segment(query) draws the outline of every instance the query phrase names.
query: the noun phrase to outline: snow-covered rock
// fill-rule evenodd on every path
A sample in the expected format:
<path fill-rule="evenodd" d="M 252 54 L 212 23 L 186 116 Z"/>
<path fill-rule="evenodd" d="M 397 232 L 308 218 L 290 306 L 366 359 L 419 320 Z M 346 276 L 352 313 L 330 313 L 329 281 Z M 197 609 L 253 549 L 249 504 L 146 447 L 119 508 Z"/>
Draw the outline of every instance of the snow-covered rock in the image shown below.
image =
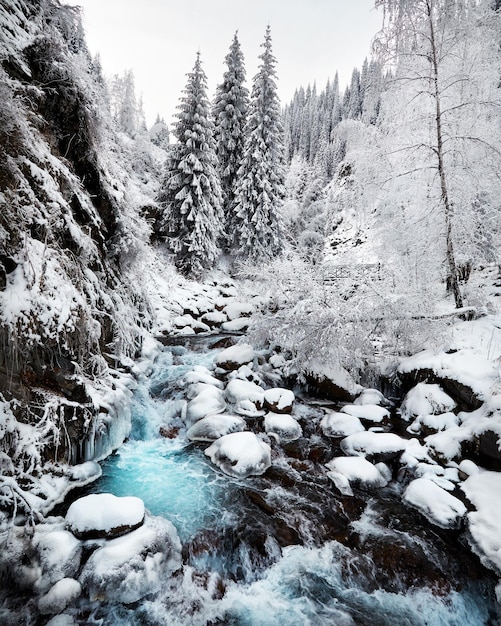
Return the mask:
<path fill-rule="evenodd" d="M 450 428 L 459 426 L 460 420 L 458 416 L 451 412 L 435 415 L 419 415 L 411 424 L 407 429 L 407 431 L 413 434 L 419 434 L 428 435 L 432 433 L 446 430 Z"/>
<path fill-rule="evenodd" d="M 403 500 L 422 513 L 430 522 L 444 528 L 459 528 L 467 510 L 463 502 L 449 493 L 433 481 L 428 478 L 417 478 L 408 485 L 403 495 Z"/>
<path fill-rule="evenodd" d="M 483 470 L 469 466 L 470 475 L 460 487 L 476 510 L 469 512 L 467 516 L 469 535 L 468 539 L 474 550 L 486 566 L 492 568 L 501 576 L 501 534 L 500 530 L 501 510 L 501 473 Z"/>
<path fill-rule="evenodd" d="M 243 365 L 253 362 L 255 354 L 251 345 L 247 344 L 237 344 L 224 350 L 215 357 L 214 361 L 216 366 L 226 371 L 236 370 Z"/>
<path fill-rule="evenodd" d="M 275 413 L 291 413 L 295 399 L 294 393 L 291 390 L 282 388 L 273 388 L 265 391 L 264 398 L 265 407 Z"/>
<path fill-rule="evenodd" d="M 128 604 L 135 602 L 148 595 L 159 591 L 173 572 L 181 567 L 181 546 L 175 527 L 165 518 L 148 516 L 141 527 L 126 535 L 106 542 L 103 546 L 91 554 L 82 571 L 79 580 L 86 595 L 93 601 L 110 601 Z"/>
<path fill-rule="evenodd" d="M 302 430 L 299 424 L 291 415 L 285 414 L 279 414 L 271 412 L 267 414 L 264 419 L 264 430 L 268 435 L 273 434 L 278 438 L 279 442 L 283 444 L 299 439 L 302 435 Z"/>
<path fill-rule="evenodd" d="M 39 599 L 38 604 L 38 608 L 41 614 L 45 615 L 61 613 L 65 609 L 81 595 L 82 591 L 81 584 L 76 580 L 72 578 L 63 578 L 53 585 L 50 590 Z"/>
<path fill-rule="evenodd" d="M 194 333 L 210 332 L 210 326 L 206 323 L 199 320 L 194 319 L 191 315 L 185 313 L 185 315 L 174 318 L 173 323 L 174 327 L 180 332 L 184 332 L 188 329 L 192 329 Z"/>
<path fill-rule="evenodd" d="M 232 403 L 236 404 L 246 400 L 251 401 L 259 410 L 263 407 L 265 395 L 263 388 L 256 384 L 247 380 L 243 380 L 238 378 L 234 378 L 227 385 L 224 393 L 227 400 Z"/>
<path fill-rule="evenodd" d="M 195 397 L 187 403 L 184 419 L 189 427 L 199 420 L 211 414 L 222 413 L 226 408 L 226 403 L 222 391 L 217 387 L 210 385 L 206 385 Z"/>
<path fill-rule="evenodd" d="M 388 410 L 376 404 L 365 403 L 363 404 L 349 404 L 342 407 L 340 412 L 346 413 L 364 421 L 380 424 L 385 420 L 389 418 L 390 414 Z"/>
<path fill-rule="evenodd" d="M 382 461 L 386 461 L 394 459 L 400 456 L 406 449 L 406 441 L 394 433 L 378 433 L 366 431 L 350 435 L 341 441 L 341 448 L 346 455 L 353 456 L 364 456 L 374 460 Z"/>
<path fill-rule="evenodd" d="M 362 488 L 378 488 L 386 486 L 389 481 L 389 473 L 388 468 L 382 468 L 382 464 L 375 465 L 368 461 L 362 457 L 337 457 L 328 462 L 326 466 L 329 471 L 327 475 L 343 495 L 353 495 L 352 485 L 356 485 Z"/>
<path fill-rule="evenodd" d="M 239 401 L 235 404 L 235 412 L 240 415 L 250 418 L 262 417 L 267 412 L 259 407 L 261 406 L 247 399 L 243 400 Z"/>
<path fill-rule="evenodd" d="M 42 568 L 43 579 L 47 584 L 52 585 L 63 578 L 74 577 L 79 570 L 82 553 L 82 543 L 69 531 L 57 528 L 53 529 L 51 525 L 39 525 L 36 530 L 33 540 L 33 544 L 36 548 L 39 561 Z"/>
<path fill-rule="evenodd" d="M 196 366 L 184 375 L 180 382 L 184 385 L 189 385 L 197 383 L 203 383 L 215 386 L 221 389 L 224 387 L 223 382 L 218 379 L 212 375 L 211 371 L 207 368 L 203 366 Z"/>
<path fill-rule="evenodd" d="M 145 516 L 145 507 L 141 499 L 133 496 L 119 497 L 109 493 L 93 494 L 80 498 L 71 504 L 66 515 L 66 522 L 69 529 L 77 538 L 100 538 L 116 537 L 130 532 L 143 524 Z"/>
<path fill-rule="evenodd" d="M 228 317 L 225 313 L 216 311 L 211 311 L 206 313 L 202 316 L 200 321 L 212 329 L 216 327 L 221 326 L 223 323 L 228 321 Z"/>
<path fill-rule="evenodd" d="M 269 362 L 272 367 L 276 369 L 282 368 L 286 363 L 286 361 L 285 357 L 281 354 L 274 354 L 269 358 Z"/>
<path fill-rule="evenodd" d="M 246 331 L 249 327 L 250 322 L 249 318 L 237 318 L 233 320 L 224 322 L 221 325 L 221 329 L 226 332 L 233 333 L 237 333 Z"/>
<path fill-rule="evenodd" d="M 401 416 L 407 421 L 419 416 L 444 414 L 452 411 L 456 406 L 456 402 L 437 384 L 419 383 L 407 393 L 401 405 L 400 410 Z"/>
<path fill-rule="evenodd" d="M 223 436 L 205 450 L 205 454 L 210 457 L 212 462 L 228 475 L 243 478 L 253 475 L 262 475 L 271 465 L 271 451 L 270 446 L 261 440 L 254 434 L 250 432 L 242 432 L 240 433 L 234 433 Z"/>
<path fill-rule="evenodd" d="M 244 430 L 246 425 L 245 421 L 240 417 L 227 414 L 219 414 L 215 415 L 210 415 L 198 421 L 189 428 L 186 434 L 187 438 L 193 441 L 204 441 L 211 442 L 216 440 L 225 435 L 235 432 L 240 432 Z"/>
<path fill-rule="evenodd" d="M 326 413 L 320 422 L 320 426 L 325 436 L 330 437 L 346 437 L 352 434 L 365 431 L 364 427 L 358 418 L 348 414 L 334 411 L 327 409 L 323 409 Z"/>
<path fill-rule="evenodd" d="M 254 312 L 255 308 L 252 304 L 234 301 L 227 305 L 223 310 L 229 320 L 232 321 L 237 319 L 251 316 Z"/>
<path fill-rule="evenodd" d="M 345 369 L 340 366 L 336 367 L 331 367 L 324 363 L 319 360 L 312 360 L 304 369 L 302 373 L 305 379 L 309 384 L 318 389 L 328 398 L 351 402 L 360 394 L 363 388 L 355 382 L 349 373 Z"/>
<path fill-rule="evenodd" d="M 359 405 L 369 404 L 383 406 L 389 405 L 389 401 L 385 397 L 379 390 L 371 388 L 364 388 L 361 393 L 357 396 L 352 404 Z"/>

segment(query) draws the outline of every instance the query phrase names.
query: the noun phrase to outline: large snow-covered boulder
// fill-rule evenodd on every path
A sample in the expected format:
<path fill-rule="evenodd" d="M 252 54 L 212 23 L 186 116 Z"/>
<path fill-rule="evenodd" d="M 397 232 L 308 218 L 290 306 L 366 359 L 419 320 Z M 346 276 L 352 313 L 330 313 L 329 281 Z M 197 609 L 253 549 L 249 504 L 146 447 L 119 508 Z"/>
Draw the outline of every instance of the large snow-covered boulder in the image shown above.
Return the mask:
<path fill-rule="evenodd" d="M 368 431 L 351 434 L 341 441 L 341 448 L 346 455 L 353 456 L 363 456 L 374 461 L 389 461 L 399 457 L 406 449 L 406 441 L 394 433 L 377 433 Z"/>
<path fill-rule="evenodd" d="M 416 435 L 421 434 L 425 436 L 451 428 L 459 426 L 460 420 L 458 416 L 451 412 L 435 415 L 420 415 L 408 426 L 407 431 Z"/>
<path fill-rule="evenodd" d="M 302 373 L 307 383 L 320 391 L 326 397 L 335 400 L 352 402 L 361 392 L 364 389 L 354 381 L 349 372 L 340 366 L 334 367 L 330 367 L 319 360 L 312 360 L 304 369 Z"/>
<path fill-rule="evenodd" d="M 299 424 L 291 415 L 274 413 L 270 412 L 264 417 L 264 429 L 267 434 L 276 436 L 280 443 L 284 444 L 299 439 L 302 435 L 302 430 Z"/>
<path fill-rule="evenodd" d="M 328 409 L 324 409 L 325 413 L 326 413 L 320 422 L 320 426 L 325 436 L 330 437 L 346 437 L 355 433 L 364 432 L 365 429 L 358 417 L 355 417 L 346 413 L 337 412 Z"/>
<path fill-rule="evenodd" d="M 188 426 L 192 425 L 199 420 L 211 414 L 222 413 L 226 408 L 226 403 L 222 391 L 217 387 L 210 385 L 205 385 L 205 387 L 193 398 L 188 402 L 183 412 L 183 416 Z"/>
<path fill-rule="evenodd" d="M 389 418 L 390 414 L 387 409 L 376 404 L 365 403 L 363 404 L 349 404 L 342 407 L 340 411 L 346 413 L 366 422 L 380 424 Z"/>
<path fill-rule="evenodd" d="M 356 485 L 362 488 L 379 488 L 387 485 L 391 477 L 391 473 L 387 467 L 382 464 L 375 465 L 362 457 L 337 457 L 328 462 L 326 466 L 329 471 L 327 475 L 333 482 L 339 491 L 344 495 L 353 495 L 352 485 Z"/>
<path fill-rule="evenodd" d="M 205 454 L 210 457 L 212 462 L 228 475 L 243 478 L 253 475 L 262 475 L 271 465 L 271 450 L 269 445 L 261 440 L 254 434 L 250 432 L 242 432 L 240 433 L 234 433 L 223 436 L 205 450 Z"/>
<path fill-rule="evenodd" d="M 253 362 L 255 354 L 251 345 L 247 344 L 238 344 L 225 349 L 215 357 L 214 362 L 217 368 L 220 368 L 225 371 L 234 371 L 242 366 Z"/>
<path fill-rule="evenodd" d="M 107 541 L 105 545 L 91 554 L 82 571 L 79 580 L 86 595 L 93 601 L 110 601 L 128 604 L 135 602 L 148 595 L 157 592 L 164 587 L 169 576 L 181 567 L 181 544 L 174 526 L 164 518 L 147 516 L 144 524 L 139 528 L 124 536 Z"/>
<path fill-rule="evenodd" d="M 265 391 L 264 398 L 265 407 L 272 412 L 281 414 L 286 413 L 291 413 L 294 405 L 295 398 L 294 394 L 291 390 L 282 388 L 273 388 Z"/>
<path fill-rule="evenodd" d="M 71 504 L 66 515 L 66 522 L 69 530 L 78 538 L 82 539 L 118 537 L 138 528 L 143 524 L 145 516 L 145 509 L 143 501 L 139 498 L 133 496 L 119 497 L 109 493 L 93 494 L 80 498 Z"/>
<path fill-rule="evenodd" d="M 192 441 L 200 441 L 211 442 L 216 440 L 225 435 L 235 432 L 240 432 L 244 430 L 246 425 L 245 420 L 238 416 L 226 414 L 210 415 L 198 421 L 189 428 L 186 434 L 187 438 Z"/>
<path fill-rule="evenodd" d="M 423 415 L 437 415 L 453 411 L 456 407 L 456 402 L 437 384 L 419 383 L 406 394 L 400 408 L 401 416 L 407 421 Z"/>
<path fill-rule="evenodd" d="M 227 385 L 225 391 L 225 396 L 228 401 L 235 404 L 247 400 L 255 404 L 259 410 L 263 407 L 265 396 L 265 392 L 262 387 L 250 381 L 237 378 L 233 378 Z"/>
<path fill-rule="evenodd" d="M 466 506 L 457 498 L 428 478 L 417 478 L 410 483 L 403 494 L 404 501 L 422 513 L 430 522 L 444 528 L 459 528 L 464 517 L 467 511 Z"/>

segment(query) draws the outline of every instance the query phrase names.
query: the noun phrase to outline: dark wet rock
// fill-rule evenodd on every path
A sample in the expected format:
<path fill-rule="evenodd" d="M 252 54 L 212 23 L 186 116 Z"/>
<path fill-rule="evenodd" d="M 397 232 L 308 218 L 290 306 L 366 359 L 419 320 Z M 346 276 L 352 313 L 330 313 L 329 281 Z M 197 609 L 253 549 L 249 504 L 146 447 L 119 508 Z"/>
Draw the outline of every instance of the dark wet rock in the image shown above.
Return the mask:
<path fill-rule="evenodd" d="M 432 384 L 439 384 L 448 395 L 455 400 L 458 406 L 458 411 L 474 411 L 481 407 L 483 402 L 473 390 L 473 389 L 458 381 L 450 378 L 439 376 L 429 367 L 409 372 L 400 372 L 399 375 L 403 388 L 407 391 L 412 387 L 420 382 L 424 382 Z"/>
<path fill-rule="evenodd" d="M 178 436 L 180 429 L 179 427 L 171 426 L 161 426 L 159 429 L 159 434 L 163 437 L 169 439 L 174 439 Z"/>
<path fill-rule="evenodd" d="M 501 451 L 499 445 L 501 437 L 499 433 L 487 428 L 487 429 L 475 436 L 472 446 L 471 453 L 471 458 L 475 460 L 477 464 L 490 470 L 497 471 L 501 471 Z"/>

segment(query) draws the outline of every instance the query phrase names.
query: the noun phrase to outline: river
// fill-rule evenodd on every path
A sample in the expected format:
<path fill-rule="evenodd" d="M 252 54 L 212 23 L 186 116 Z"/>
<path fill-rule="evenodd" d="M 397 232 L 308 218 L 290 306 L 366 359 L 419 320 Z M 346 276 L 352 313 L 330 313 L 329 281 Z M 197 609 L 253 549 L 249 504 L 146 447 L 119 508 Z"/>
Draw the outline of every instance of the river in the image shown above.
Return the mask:
<path fill-rule="evenodd" d="M 103 477 L 92 485 L 91 491 L 140 496 L 152 514 L 163 516 L 174 524 L 183 543 L 183 571 L 167 582 L 162 592 L 130 606 L 103 604 L 89 608 L 87 623 L 140 625 L 206 626 L 220 624 L 239 626 L 356 626 L 484 626 L 496 624 L 493 595 L 495 579 L 469 552 L 460 533 L 430 527 L 420 516 L 401 505 L 396 484 L 373 493 L 356 493 L 354 497 L 341 497 L 317 468 L 329 452 L 327 444 L 307 435 L 323 414 L 317 406 L 299 406 L 306 439 L 283 450 L 275 445 L 273 467 L 263 476 L 237 480 L 221 474 L 203 453 L 204 446 L 190 443 L 181 435 L 172 439 L 159 436 L 159 427 L 167 425 L 175 434 L 184 391 L 176 382 L 195 365 L 211 366 L 215 352 L 198 345 L 196 351 L 179 346 L 167 348 L 157 360 L 152 375 L 138 386 L 133 399 L 133 425 L 131 437 L 117 452 L 102 463 Z"/>

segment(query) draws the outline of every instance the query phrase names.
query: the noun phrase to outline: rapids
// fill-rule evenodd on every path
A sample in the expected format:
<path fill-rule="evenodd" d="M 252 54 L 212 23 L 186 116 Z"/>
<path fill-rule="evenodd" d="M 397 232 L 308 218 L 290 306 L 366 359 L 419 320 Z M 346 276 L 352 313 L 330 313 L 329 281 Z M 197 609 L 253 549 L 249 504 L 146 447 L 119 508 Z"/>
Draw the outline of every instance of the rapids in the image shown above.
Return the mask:
<path fill-rule="evenodd" d="M 443 533 L 427 528 L 399 503 L 391 489 L 385 489 L 380 501 L 375 494 L 352 498 L 339 498 L 332 486 L 310 471 L 298 478 L 298 459 L 290 459 L 281 452 L 275 455 L 276 469 L 268 475 L 239 481 L 220 474 L 203 454 L 203 447 L 186 442 L 178 416 L 184 391 L 175 382 L 196 364 L 211 366 L 214 350 L 188 350 L 178 346 L 164 351 L 150 377 L 136 389 L 132 408 L 133 422 L 131 438 L 112 456 L 102 463 L 103 477 L 92 486 L 91 491 L 140 496 L 152 514 L 164 516 L 174 524 L 183 543 L 184 571 L 165 583 L 165 591 L 130 607 L 119 605 L 92 606 L 88 616 L 89 624 L 165 625 L 300 626 L 310 625 L 361 626 L 495 626 L 492 578 L 466 550 L 455 555 L 455 543 Z M 159 436 L 159 427 L 166 424 L 181 434 L 172 439 Z M 305 407 L 302 413 L 311 417 L 319 409 Z"/>

